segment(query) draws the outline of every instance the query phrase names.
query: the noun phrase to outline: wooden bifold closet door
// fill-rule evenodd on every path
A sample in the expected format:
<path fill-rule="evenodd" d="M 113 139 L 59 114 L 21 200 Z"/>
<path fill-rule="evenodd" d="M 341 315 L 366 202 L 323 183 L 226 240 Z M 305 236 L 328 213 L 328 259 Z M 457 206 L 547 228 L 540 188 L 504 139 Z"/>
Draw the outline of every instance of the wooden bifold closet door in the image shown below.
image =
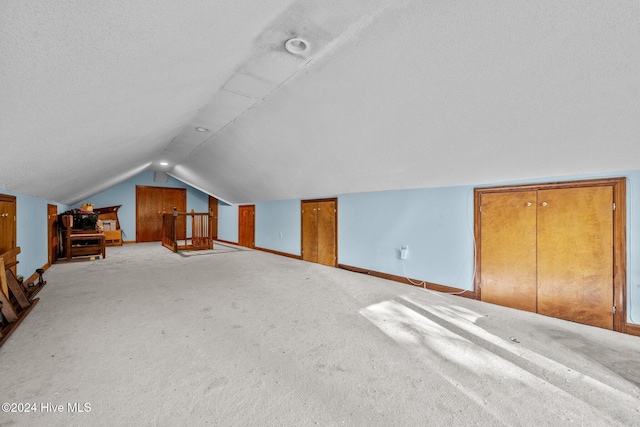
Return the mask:
<path fill-rule="evenodd" d="M 162 212 L 171 213 L 175 206 L 179 212 L 186 212 L 186 189 L 143 186 L 136 186 L 136 242 L 150 242 L 162 240 Z M 177 227 L 177 239 L 184 239 L 186 235 L 186 218 L 182 216 L 178 218 Z"/>
<path fill-rule="evenodd" d="M 612 203 L 613 197 L 611 187 L 594 187 L 569 189 L 543 190 L 539 192 L 540 205 L 538 211 L 538 313 L 609 329 L 613 329 L 613 212 Z"/>
<path fill-rule="evenodd" d="M 303 201 L 301 211 L 302 233 L 302 259 L 308 261 L 330 266 L 337 266 L 337 202 L 334 198 L 325 200 L 309 201 Z"/>
<path fill-rule="evenodd" d="M 482 195 L 482 231 L 481 235 L 482 261 L 482 300 L 488 302 L 532 312 L 537 311 L 536 220 L 536 191 L 527 192 L 491 193 Z"/>
<path fill-rule="evenodd" d="M 614 187 L 610 184 L 569 188 L 546 188 L 489 192 L 480 194 L 480 212 L 479 267 L 481 300 L 488 302 L 609 329 L 614 329 L 615 300 L 614 271 Z"/>

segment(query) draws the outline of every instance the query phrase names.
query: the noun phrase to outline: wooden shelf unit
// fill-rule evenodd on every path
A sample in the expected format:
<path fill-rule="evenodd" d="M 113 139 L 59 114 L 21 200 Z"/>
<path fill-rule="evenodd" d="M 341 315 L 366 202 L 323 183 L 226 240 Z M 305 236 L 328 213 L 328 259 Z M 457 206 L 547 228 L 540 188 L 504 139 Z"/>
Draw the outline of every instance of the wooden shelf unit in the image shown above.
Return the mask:
<path fill-rule="evenodd" d="M 62 254 L 69 262 L 73 257 L 82 256 L 91 256 L 102 255 L 103 260 L 106 256 L 105 245 L 106 237 L 104 233 L 90 232 L 93 230 L 86 230 L 74 229 L 71 227 L 62 227 L 62 232 L 63 236 L 62 241 Z M 72 226 L 74 218 L 70 215 L 65 215 L 62 222 Z"/>

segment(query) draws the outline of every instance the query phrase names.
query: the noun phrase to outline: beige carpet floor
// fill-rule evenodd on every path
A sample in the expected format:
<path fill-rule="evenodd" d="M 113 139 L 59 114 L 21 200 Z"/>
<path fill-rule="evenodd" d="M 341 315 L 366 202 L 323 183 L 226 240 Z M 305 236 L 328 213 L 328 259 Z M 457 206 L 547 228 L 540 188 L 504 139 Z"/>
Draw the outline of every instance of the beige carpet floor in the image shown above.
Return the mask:
<path fill-rule="evenodd" d="M 640 426 L 640 338 L 519 311 L 262 252 L 218 244 L 213 252 L 174 254 L 156 243 L 108 248 L 106 260 L 54 264 L 44 275 L 48 283 L 40 293 L 40 302 L 0 350 L 0 400 L 19 412 L 0 412 L 1 426 L 502 426 Z"/>

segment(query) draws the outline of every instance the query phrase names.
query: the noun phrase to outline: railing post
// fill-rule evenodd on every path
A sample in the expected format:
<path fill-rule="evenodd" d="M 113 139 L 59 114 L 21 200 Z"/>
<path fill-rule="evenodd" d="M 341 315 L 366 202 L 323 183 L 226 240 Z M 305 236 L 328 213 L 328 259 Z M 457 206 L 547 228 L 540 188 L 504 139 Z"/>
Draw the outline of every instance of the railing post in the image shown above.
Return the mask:
<path fill-rule="evenodd" d="M 178 251 L 177 232 L 177 220 L 178 214 L 177 209 L 175 206 L 173 209 L 173 219 L 172 234 L 173 248 L 173 252 L 177 252 Z"/>

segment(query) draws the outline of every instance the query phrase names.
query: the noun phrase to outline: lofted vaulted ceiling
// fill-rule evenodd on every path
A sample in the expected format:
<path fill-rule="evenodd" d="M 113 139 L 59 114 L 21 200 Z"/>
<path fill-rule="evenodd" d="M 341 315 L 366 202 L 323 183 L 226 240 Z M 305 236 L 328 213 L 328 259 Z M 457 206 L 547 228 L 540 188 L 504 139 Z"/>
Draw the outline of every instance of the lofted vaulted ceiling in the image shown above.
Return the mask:
<path fill-rule="evenodd" d="M 327 196 L 355 192 L 458 185 L 640 169 L 640 1 L 560 0 L 519 1 L 334 0 L 98 1 L 0 0 L 0 188 L 73 205 L 146 169 L 163 171 L 218 198 L 234 203 Z M 285 51 L 285 42 L 293 37 L 306 39 L 309 49 L 296 55 Z"/>

